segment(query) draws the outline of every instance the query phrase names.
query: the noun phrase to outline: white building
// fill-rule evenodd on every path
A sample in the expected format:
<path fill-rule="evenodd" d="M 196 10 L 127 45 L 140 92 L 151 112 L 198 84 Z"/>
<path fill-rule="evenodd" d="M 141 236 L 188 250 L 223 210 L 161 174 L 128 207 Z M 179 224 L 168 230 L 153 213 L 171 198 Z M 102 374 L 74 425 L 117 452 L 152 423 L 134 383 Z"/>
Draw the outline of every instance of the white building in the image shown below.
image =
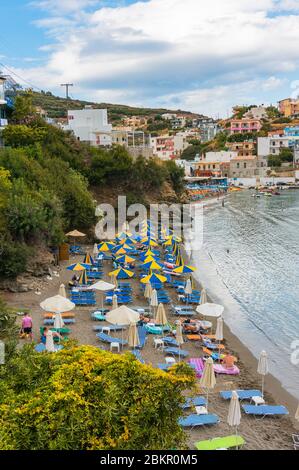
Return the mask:
<path fill-rule="evenodd" d="M 83 110 L 68 110 L 68 124 L 65 130 L 71 130 L 80 141 L 89 143 L 93 146 L 112 146 L 112 125 L 108 123 L 108 118 L 107 109 L 94 109 L 91 107 L 86 106 Z"/>
<path fill-rule="evenodd" d="M 258 106 L 252 108 L 244 114 L 244 118 L 256 119 L 260 119 L 267 118 L 267 111 L 265 107 L 263 106 Z"/>
<path fill-rule="evenodd" d="M 184 150 L 190 145 L 187 140 L 187 137 L 183 135 L 176 135 L 172 136 L 166 135 L 154 137 L 150 137 L 150 144 L 153 150 L 153 154 L 159 158 L 163 160 L 168 160 L 172 159 L 179 158 Z"/>
<path fill-rule="evenodd" d="M 274 135 L 267 137 L 259 137 L 257 144 L 257 152 L 258 156 L 265 157 L 271 155 L 280 155 L 280 150 L 284 148 L 288 148 L 293 149 L 299 145 L 299 136 L 289 136 Z"/>
<path fill-rule="evenodd" d="M 207 152 L 204 158 L 205 161 L 210 162 L 229 163 L 232 159 L 237 157 L 238 156 L 238 152 L 228 151 L 219 151 L 217 152 Z"/>
<path fill-rule="evenodd" d="M 177 114 L 173 113 L 165 113 L 161 115 L 162 119 L 167 120 L 171 120 L 176 118 L 177 116 Z"/>

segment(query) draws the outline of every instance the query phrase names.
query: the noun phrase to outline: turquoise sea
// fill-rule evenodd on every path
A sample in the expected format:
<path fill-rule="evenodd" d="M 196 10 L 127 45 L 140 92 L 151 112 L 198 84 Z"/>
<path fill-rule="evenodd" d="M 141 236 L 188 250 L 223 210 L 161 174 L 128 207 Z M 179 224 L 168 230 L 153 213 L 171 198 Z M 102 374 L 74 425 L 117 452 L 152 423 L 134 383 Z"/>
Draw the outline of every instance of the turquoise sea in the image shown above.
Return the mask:
<path fill-rule="evenodd" d="M 247 190 L 226 196 L 224 208 L 220 201 L 213 201 L 204 208 L 203 223 L 203 247 L 199 247 L 200 236 L 195 236 L 190 245 L 193 262 L 197 268 L 196 276 L 203 284 L 214 301 L 225 306 L 224 319 L 234 334 L 258 357 L 261 350 L 265 349 L 269 355 L 270 372 L 279 379 L 284 387 L 293 395 L 299 398 L 299 190 L 283 190 L 280 196 L 255 198 L 251 197 L 252 191 Z"/>

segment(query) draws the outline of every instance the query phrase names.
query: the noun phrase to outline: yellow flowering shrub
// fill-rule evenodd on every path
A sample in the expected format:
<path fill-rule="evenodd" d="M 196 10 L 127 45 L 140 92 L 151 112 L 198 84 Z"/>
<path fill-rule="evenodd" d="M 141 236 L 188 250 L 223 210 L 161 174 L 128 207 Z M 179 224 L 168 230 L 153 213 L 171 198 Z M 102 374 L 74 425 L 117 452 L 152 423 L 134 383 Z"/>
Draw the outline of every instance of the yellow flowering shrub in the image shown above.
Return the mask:
<path fill-rule="evenodd" d="M 130 354 L 116 355 L 92 346 L 72 346 L 57 353 L 36 353 L 29 346 L 22 349 L 11 362 L 1 370 L 0 383 L 0 449 L 50 449 L 76 450 L 123 449 L 167 449 L 184 447 L 184 435 L 177 421 L 181 415 L 182 391 L 194 386 L 194 374 L 190 368 L 182 363 L 167 374 L 148 365 L 143 365 Z"/>

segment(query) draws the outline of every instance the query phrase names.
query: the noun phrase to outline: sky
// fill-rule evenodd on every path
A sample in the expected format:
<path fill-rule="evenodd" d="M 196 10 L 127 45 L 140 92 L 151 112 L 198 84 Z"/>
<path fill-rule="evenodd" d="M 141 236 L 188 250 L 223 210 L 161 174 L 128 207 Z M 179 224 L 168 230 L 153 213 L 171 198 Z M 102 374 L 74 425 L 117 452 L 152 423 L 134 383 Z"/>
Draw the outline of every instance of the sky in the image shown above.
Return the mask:
<path fill-rule="evenodd" d="M 0 70 L 13 72 L 16 79 L 24 86 L 32 86 L 62 96 L 64 92 L 60 84 L 68 82 L 75 84 L 70 93 L 72 97 L 92 101 L 187 110 L 215 117 L 225 117 L 231 113 L 232 106 L 246 104 L 276 104 L 278 100 L 299 95 L 299 0 L 171 0 L 11 0 L 1 2 L 0 55 Z"/>

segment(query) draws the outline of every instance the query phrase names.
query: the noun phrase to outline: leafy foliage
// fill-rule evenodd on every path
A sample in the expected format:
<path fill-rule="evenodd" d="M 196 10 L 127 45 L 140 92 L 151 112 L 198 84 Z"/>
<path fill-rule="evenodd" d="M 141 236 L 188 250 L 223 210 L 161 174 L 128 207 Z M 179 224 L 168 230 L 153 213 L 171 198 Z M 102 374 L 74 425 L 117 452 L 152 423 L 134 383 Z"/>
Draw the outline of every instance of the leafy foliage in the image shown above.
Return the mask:
<path fill-rule="evenodd" d="M 7 362 L 11 358 L 13 353 L 14 353 L 17 342 L 19 328 L 16 325 L 16 314 L 10 309 L 7 306 L 0 297 L 0 340 L 4 342 L 5 348 L 5 358 Z"/>
<path fill-rule="evenodd" d="M 56 354 L 47 353 L 39 354 L 34 352 L 28 347 L 23 348 L 0 372 L 0 450 L 35 450 L 96 450 L 167 449 L 184 447 L 184 434 L 177 422 L 182 412 L 180 405 L 183 401 L 181 391 L 194 385 L 194 372 L 185 364 L 177 366 L 177 370 L 167 374 L 137 361 L 131 354 L 117 355 L 89 346 L 67 348 Z"/>

